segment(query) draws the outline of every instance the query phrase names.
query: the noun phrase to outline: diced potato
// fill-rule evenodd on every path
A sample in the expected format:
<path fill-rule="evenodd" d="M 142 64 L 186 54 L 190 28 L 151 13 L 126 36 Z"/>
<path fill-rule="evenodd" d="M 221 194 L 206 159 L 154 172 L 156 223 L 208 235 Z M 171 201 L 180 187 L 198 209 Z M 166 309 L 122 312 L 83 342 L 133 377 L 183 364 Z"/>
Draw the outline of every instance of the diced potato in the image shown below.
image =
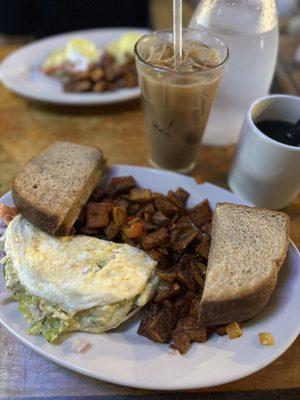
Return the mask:
<path fill-rule="evenodd" d="M 142 224 L 139 222 L 133 222 L 132 224 L 123 228 L 123 231 L 127 238 L 139 238 L 143 235 Z"/>
<path fill-rule="evenodd" d="M 91 228 L 104 228 L 110 223 L 111 204 L 102 202 L 103 203 L 98 203 L 90 202 L 87 206 L 87 226 Z"/>
<path fill-rule="evenodd" d="M 168 239 L 168 232 L 163 228 L 162 228 L 148 234 L 143 240 L 143 246 L 145 250 L 149 250 L 155 247 L 163 245 L 167 243 Z"/>
<path fill-rule="evenodd" d="M 104 72 L 103 68 L 97 67 L 93 69 L 90 74 L 90 77 L 93 82 L 97 82 L 101 80 L 104 76 Z"/>
<path fill-rule="evenodd" d="M 223 325 L 219 326 L 218 325 L 215 329 L 215 331 L 219 336 L 223 336 L 226 335 L 226 327 Z"/>
<path fill-rule="evenodd" d="M 120 227 L 126 223 L 127 219 L 127 215 L 126 211 L 123 207 L 119 206 L 114 206 L 113 209 L 113 219 L 117 227 Z"/>
<path fill-rule="evenodd" d="M 148 189 L 133 188 L 130 192 L 130 199 L 132 202 L 143 203 L 147 202 L 152 200 L 152 194 L 150 190 Z"/>
<path fill-rule="evenodd" d="M 242 336 L 242 328 L 240 324 L 236 322 L 235 322 L 231 324 L 230 324 L 225 327 L 226 332 L 230 339 L 234 339 L 239 337 Z"/>
<path fill-rule="evenodd" d="M 273 335 L 270 333 L 259 333 L 259 340 L 261 345 L 270 346 L 271 346 L 275 345 L 275 341 Z"/>

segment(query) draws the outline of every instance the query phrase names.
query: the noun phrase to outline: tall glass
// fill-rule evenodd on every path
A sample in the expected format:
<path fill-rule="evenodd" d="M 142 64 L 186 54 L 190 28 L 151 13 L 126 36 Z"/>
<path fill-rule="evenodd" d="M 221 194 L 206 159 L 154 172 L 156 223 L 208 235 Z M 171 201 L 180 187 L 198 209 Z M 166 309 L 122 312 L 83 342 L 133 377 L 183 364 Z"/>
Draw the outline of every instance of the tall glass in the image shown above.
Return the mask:
<path fill-rule="evenodd" d="M 145 121 L 149 147 L 149 161 L 153 166 L 185 173 L 190 172 L 195 166 L 199 150 L 199 146 L 218 87 L 223 74 L 224 66 L 228 58 L 228 48 L 223 42 L 213 35 L 206 32 L 192 29 L 183 29 L 183 51 L 185 59 L 182 65 L 174 67 L 173 38 L 173 31 L 169 30 L 158 31 L 143 36 L 137 43 L 135 47 L 135 54 Z M 209 54 L 214 54 L 214 62 L 207 58 Z"/>

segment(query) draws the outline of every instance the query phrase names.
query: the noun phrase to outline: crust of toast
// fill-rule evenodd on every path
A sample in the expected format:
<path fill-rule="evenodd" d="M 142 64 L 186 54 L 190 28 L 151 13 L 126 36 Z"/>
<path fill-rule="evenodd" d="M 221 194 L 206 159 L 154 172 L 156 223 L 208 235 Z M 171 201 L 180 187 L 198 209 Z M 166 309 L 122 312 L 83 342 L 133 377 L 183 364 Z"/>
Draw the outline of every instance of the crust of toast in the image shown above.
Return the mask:
<path fill-rule="evenodd" d="M 273 273 L 266 280 L 262 281 L 260 286 L 256 287 L 256 290 L 238 298 L 219 301 L 206 301 L 203 299 L 200 304 L 199 314 L 201 323 L 206 326 L 225 325 L 234 322 L 239 322 L 248 320 L 258 314 L 267 304 L 276 285 L 277 281 L 278 273 L 285 259 L 289 245 L 289 238 L 290 222 L 289 218 L 285 213 L 278 211 L 271 211 L 274 213 L 282 216 L 285 218 L 287 226 L 286 235 L 286 243 L 279 258 L 273 261 Z M 235 208 L 239 207 L 244 209 L 247 206 L 240 206 L 234 205 Z M 257 209 L 261 211 L 269 211 L 261 207 Z M 220 204 L 225 204 L 230 205 L 230 203 L 217 203 Z M 213 223 L 212 236 L 214 231 L 214 225 Z M 210 251 L 211 253 L 212 245 Z"/>
<path fill-rule="evenodd" d="M 20 210 L 22 215 L 34 225 L 52 235 L 64 236 L 69 234 L 72 227 L 82 208 L 87 201 L 96 185 L 101 175 L 100 171 L 96 170 L 91 176 L 84 187 L 70 210 L 63 221 L 61 221 L 60 216 L 56 215 L 37 207 L 36 204 L 32 204 L 28 198 L 24 197 L 18 189 L 18 186 L 14 180 L 12 188 L 12 196 L 16 207 Z"/>
<path fill-rule="evenodd" d="M 268 281 L 264 282 L 261 286 L 257 288 L 255 292 L 233 300 L 201 302 L 200 309 L 200 313 L 201 323 L 206 326 L 226 325 L 235 322 L 240 322 L 248 320 L 258 314 L 267 304 L 276 285 L 278 273 L 276 266 L 272 275 Z"/>
<path fill-rule="evenodd" d="M 64 236 L 69 234 L 83 206 L 86 202 L 97 184 L 102 173 L 101 169 L 104 164 L 101 150 L 99 150 L 99 159 L 95 164 L 95 168 L 89 175 L 80 190 L 77 192 L 73 202 L 69 205 L 67 210 L 61 210 L 61 212 L 55 212 L 46 207 L 41 200 L 39 203 L 32 201 L 31 197 L 26 195 L 26 191 L 24 192 L 22 185 L 22 179 L 19 179 L 19 174 L 14 180 L 12 186 L 12 196 L 15 204 L 19 209 L 22 215 L 33 224 L 51 235 L 55 235 Z M 35 156 L 29 163 L 36 158 Z"/>
<path fill-rule="evenodd" d="M 18 186 L 15 181 L 13 181 L 12 190 L 12 195 L 14 203 L 19 210 L 20 210 L 22 215 L 34 225 L 40 228 L 50 234 L 54 235 L 60 222 L 59 216 L 49 213 L 43 210 L 38 208 L 27 199 L 23 197 L 18 188 Z"/>

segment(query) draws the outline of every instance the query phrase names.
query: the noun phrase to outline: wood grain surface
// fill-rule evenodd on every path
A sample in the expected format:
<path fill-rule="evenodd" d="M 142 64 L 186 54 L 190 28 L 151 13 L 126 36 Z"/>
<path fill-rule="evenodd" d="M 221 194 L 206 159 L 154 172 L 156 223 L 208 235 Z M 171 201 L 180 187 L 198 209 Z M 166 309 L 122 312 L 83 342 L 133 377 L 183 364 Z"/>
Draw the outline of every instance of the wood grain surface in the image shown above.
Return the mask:
<path fill-rule="evenodd" d="M 142 114 L 138 100 L 126 104 L 103 107 L 83 108 L 57 107 L 27 101 L 11 93 L 0 85 L 0 195 L 10 190 L 12 179 L 25 162 L 54 140 L 61 139 L 101 147 L 110 164 L 116 163 L 148 166 L 146 141 Z M 24 346 L 0 327 L 0 345 L 1 349 L 0 366 L 0 398 L 80 397 L 99 396 L 106 398 L 141 398 L 149 392 L 122 387 L 94 380 L 64 369 L 38 355 Z M 191 394 L 184 398 L 216 398 L 241 399 L 259 398 L 253 391 L 261 391 L 267 396 L 280 395 L 277 389 L 287 390 L 283 398 L 299 398 L 300 378 L 300 338 L 280 358 L 264 369 L 244 379 L 229 384 L 194 392 L 202 395 Z M 226 188 L 227 184 L 226 179 L 235 150 L 234 146 L 227 147 L 202 147 L 199 153 L 199 161 L 193 175 L 201 175 L 203 179 Z M 300 196 L 285 210 L 291 218 L 291 237 L 300 248 Z M 0 46 L 0 59 L 13 50 L 13 46 Z M 219 397 L 218 393 L 223 396 L 228 392 L 232 393 L 227 397 Z M 153 398 L 158 398 L 157 394 L 152 393 Z M 262 397 L 267 399 L 280 397 Z M 173 394 L 170 398 L 175 398 Z"/>

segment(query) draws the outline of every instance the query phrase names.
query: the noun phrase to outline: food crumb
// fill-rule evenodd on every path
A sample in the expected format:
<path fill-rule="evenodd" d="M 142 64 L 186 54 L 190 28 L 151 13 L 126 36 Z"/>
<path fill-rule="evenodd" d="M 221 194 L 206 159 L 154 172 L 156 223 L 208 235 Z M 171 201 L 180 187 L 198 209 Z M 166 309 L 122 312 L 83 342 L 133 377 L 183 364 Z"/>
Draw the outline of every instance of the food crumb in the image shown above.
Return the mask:
<path fill-rule="evenodd" d="M 8 225 L 14 217 L 18 215 L 19 211 L 17 207 L 12 207 L 2 203 L 0 203 L 0 217 L 6 225 Z"/>
<path fill-rule="evenodd" d="M 176 355 L 180 355 L 180 352 L 176 349 L 175 348 L 170 346 L 168 350 L 168 352 L 169 354 L 174 356 Z"/>
<path fill-rule="evenodd" d="M 261 345 L 266 346 L 271 346 L 275 345 L 275 341 L 273 335 L 270 333 L 259 333 L 259 340 Z"/>
<path fill-rule="evenodd" d="M 84 353 L 88 351 L 92 346 L 90 343 L 82 339 L 80 340 L 75 340 L 72 346 L 72 350 L 78 353 Z"/>
<path fill-rule="evenodd" d="M 230 324 L 225 327 L 226 332 L 230 339 L 234 339 L 239 337 L 242 336 L 242 328 L 241 324 L 235 322 L 231 324 Z"/>
<path fill-rule="evenodd" d="M 205 183 L 205 181 L 200 175 L 196 175 L 194 178 L 194 180 L 195 180 L 197 184 L 201 184 Z"/>

